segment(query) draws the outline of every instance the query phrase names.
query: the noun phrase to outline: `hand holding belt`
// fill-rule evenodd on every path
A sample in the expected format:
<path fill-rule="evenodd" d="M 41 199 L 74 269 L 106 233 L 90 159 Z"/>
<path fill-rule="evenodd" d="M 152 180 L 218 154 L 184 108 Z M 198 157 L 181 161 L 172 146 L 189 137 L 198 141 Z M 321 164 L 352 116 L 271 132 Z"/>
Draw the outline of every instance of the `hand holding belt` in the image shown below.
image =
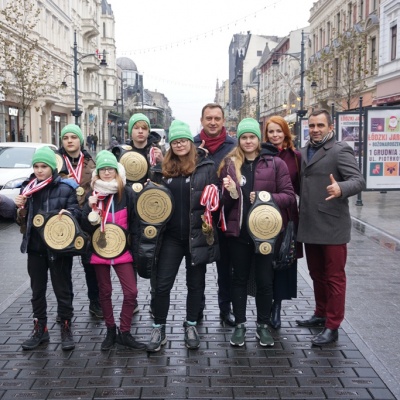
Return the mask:
<path fill-rule="evenodd" d="M 81 255 L 87 253 L 89 245 L 89 236 L 81 230 L 80 226 L 72 214 L 66 213 L 60 214 L 56 211 L 51 212 L 44 212 L 36 214 L 33 219 L 33 225 L 38 231 L 46 245 L 49 248 L 56 253 L 71 255 Z"/>
<path fill-rule="evenodd" d="M 248 231 L 255 244 L 256 253 L 260 253 L 266 255 L 273 252 L 275 242 L 282 228 L 282 219 L 279 208 L 273 200 L 269 192 L 264 191 L 260 191 L 256 193 L 255 200 L 249 211 L 247 222 Z"/>

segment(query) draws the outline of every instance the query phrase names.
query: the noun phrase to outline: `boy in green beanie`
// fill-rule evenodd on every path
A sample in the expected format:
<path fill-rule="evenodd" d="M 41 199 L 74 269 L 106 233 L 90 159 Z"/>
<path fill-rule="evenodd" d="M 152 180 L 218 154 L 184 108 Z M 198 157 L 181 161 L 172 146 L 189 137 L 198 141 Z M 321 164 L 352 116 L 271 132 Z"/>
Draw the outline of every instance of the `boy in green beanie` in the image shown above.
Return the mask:
<path fill-rule="evenodd" d="M 76 186 L 76 194 L 80 208 L 82 209 L 86 201 L 86 196 L 91 190 L 90 185 L 93 171 L 97 167 L 89 152 L 84 149 L 84 140 L 83 135 L 79 126 L 73 124 L 69 124 L 62 129 L 61 134 L 61 146 L 58 151 L 62 159 L 63 163 L 59 173 L 64 178 L 74 179 Z M 86 284 L 88 289 L 89 309 L 90 314 L 98 318 L 103 318 L 103 314 L 99 302 L 99 292 L 98 285 L 94 268 L 90 263 L 90 259 L 86 256 L 81 256 L 81 260 L 85 274 Z M 59 315 L 55 318 L 59 323 Z"/>
<path fill-rule="evenodd" d="M 79 221 L 81 216 L 81 211 L 78 205 L 75 189 L 58 175 L 56 157 L 55 153 L 49 147 L 45 146 L 37 150 L 32 158 L 34 173 L 22 185 L 20 195 L 16 196 L 15 203 L 18 209 L 17 214 L 17 222 L 21 225 L 23 236 L 20 252 L 28 254 L 27 266 L 31 283 L 34 324 L 32 336 L 22 343 L 22 347 L 25 351 L 34 349 L 44 342 L 49 342 L 49 334 L 47 326 L 47 308 L 46 295 L 48 276 L 50 271 L 52 285 L 57 301 L 57 310 L 61 323 L 61 349 L 66 350 L 72 350 L 75 346 L 71 326 L 71 320 L 73 316 L 72 298 L 73 298 L 71 273 L 73 256 L 56 253 L 48 246 L 34 226 L 33 222 L 35 215 L 44 210 L 58 211 L 59 214 L 70 213 Z"/>

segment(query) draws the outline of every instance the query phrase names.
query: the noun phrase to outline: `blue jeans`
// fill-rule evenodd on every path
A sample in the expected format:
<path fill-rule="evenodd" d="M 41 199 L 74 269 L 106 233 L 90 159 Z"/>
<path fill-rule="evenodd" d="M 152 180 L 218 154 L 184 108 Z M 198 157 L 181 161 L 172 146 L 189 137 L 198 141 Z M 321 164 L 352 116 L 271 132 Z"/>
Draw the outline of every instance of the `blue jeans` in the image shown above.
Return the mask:
<path fill-rule="evenodd" d="M 189 243 L 189 238 L 181 240 L 164 233 L 163 241 L 158 258 L 155 286 L 155 295 L 152 304 L 155 324 L 165 324 L 167 319 L 170 303 L 170 294 L 183 257 L 185 257 L 186 265 L 186 282 L 187 288 L 186 311 L 186 320 L 194 322 L 197 321 L 198 315 L 201 309 L 201 304 L 204 293 L 205 284 L 206 264 L 195 265 L 191 265 L 191 257 Z"/>
<path fill-rule="evenodd" d="M 247 288 L 252 260 L 254 257 L 256 288 L 256 293 L 257 323 L 263 324 L 267 323 L 270 317 L 273 295 L 273 281 L 274 273 L 272 265 L 272 254 L 269 255 L 255 254 L 254 243 L 248 244 L 234 238 L 229 238 L 229 249 L 231 256 L 231 260 L 233 267 L 232 290 L 232 299 L 233 311 L 237 324 L 246 322 Z"/>

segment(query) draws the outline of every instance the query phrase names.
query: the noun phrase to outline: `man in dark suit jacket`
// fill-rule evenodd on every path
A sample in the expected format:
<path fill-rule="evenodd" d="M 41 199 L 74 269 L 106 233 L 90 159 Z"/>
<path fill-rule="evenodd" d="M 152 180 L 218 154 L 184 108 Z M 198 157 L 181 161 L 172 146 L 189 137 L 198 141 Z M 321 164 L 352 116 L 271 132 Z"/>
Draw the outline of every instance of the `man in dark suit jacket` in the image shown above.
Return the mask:
<path fill-rule="evenodd" d="M 331 115 L 325 110 L 318 110 L 310 114 L 309 119 L 310 141 L 301 149 L 302 161 L 301 169 L 300 212 L 300 217 L 297 240 L 305 244 L 305 249 L 309 271 L 313 282 L 316 307 L 314 314 L 309 320 L 296 320 L 298 325 L 307 327 L 324 326 L 324 330 L 312 339 L 312 343 L 316 345 L 322 345 L 336 341 L 338 337 L 338 329 L 344 318 L 345 305 L 346 283 L 345 267 L 347 255 L 347 244 L 350 240 L 351 221 L 348 203 L 348 198 L 362 191 L 365 187 L 365 181 L 357 165 L 352 148 L 345 142 L 336 142 Z"/>

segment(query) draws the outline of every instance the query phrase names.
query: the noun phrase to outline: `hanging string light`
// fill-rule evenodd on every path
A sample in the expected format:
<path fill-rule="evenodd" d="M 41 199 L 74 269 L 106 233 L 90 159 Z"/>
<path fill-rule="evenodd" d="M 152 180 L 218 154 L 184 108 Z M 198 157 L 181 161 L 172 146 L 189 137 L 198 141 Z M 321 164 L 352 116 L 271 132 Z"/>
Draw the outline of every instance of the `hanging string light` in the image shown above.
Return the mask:
<path fill-rule="evenodd" d="M 211 36 L 214 36 L 214 34 L 222 33 L 224 31 L 228 31 L 232 29 L 236 29 L 237 24 L 241 22 L 245 22 L 248 18 L 252 17 L 256 18 L 260 16 L 260 13 L 266 10 L 267 6 L 264 6 L 263 8 L 244 16 L 241 18 L 226 24 L 202 33 L 196 35 L 191 37 L 183 38 L 179 41 L 173 42 L 159 46 L 155 46 L 151 47 L 118 52 L 120 56 L 130 56 L 144 54 L 152 52 L 169 50 L 174 47 L 184 46 L 192 43 L 192 41 L 204 40 Z M 267 8 L 275 6 L 283 0 L 276 0 L 270 3 Z"/>

